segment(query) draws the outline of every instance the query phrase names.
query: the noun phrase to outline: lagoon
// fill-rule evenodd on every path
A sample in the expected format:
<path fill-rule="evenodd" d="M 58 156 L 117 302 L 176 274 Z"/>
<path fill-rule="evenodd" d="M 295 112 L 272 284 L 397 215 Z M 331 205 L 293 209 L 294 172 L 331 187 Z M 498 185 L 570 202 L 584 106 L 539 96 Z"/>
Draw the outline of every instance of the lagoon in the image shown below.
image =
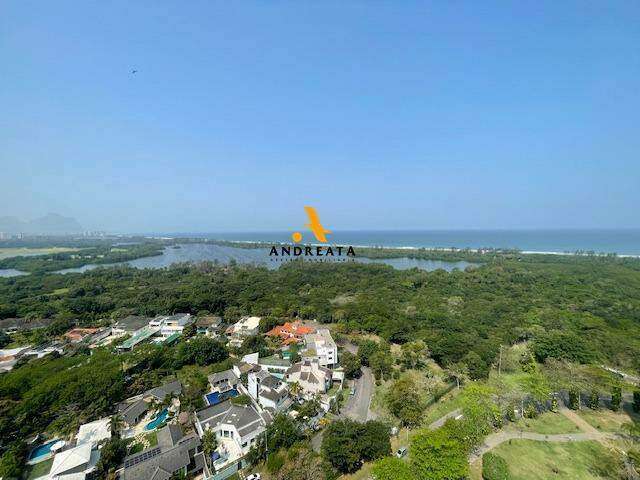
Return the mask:
<path fill-rule="evenodd" d="M 137 268 L 162 268 L 181 263 L 197 263 L 207 261 L 223 264 L 235 263 L 261 265 L 271 269 L 276 269 L 283 263 L 274 261 L 269 256 L 269 249 L 263 248 L 241 248 L 209 244 L 180 244 L 179 247 L 166 247 L 161 255 L 141 258 L 117 264 L 94 265 L 90 264 L 80 267 L 61 270 L 53 273 L 80 273 L 100 267 L 107 267 L 117 265 L 127 265 Z M 442 269 L 450 272 L 456 269 L 463 270 L 468 267 L 473 267 L 479 265 L 463 261 L 452 262 L 406 258 L 374 259 L 356 257 L 355 260 L 362 263 L 383 263 L 400 270 L 416 268 L 428 271 Z"/>

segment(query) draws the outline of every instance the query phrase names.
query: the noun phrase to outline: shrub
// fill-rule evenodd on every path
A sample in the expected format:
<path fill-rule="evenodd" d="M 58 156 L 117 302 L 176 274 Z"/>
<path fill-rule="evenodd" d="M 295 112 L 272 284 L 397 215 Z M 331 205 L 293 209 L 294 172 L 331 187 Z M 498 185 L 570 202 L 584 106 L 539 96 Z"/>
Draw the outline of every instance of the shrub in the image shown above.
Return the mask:
<path fill-rule="evenodd" d="M 622 391 L 621 387 L 617 386 L 612 388 L 612 392 L 611 405 L 611 409 L 614 411 L 618 411 L 620 408 L 622 396 Z"/>
<path fill-rule="evenodd" d="M 633 392 L 633 410 L 636 412 L 640 412 L 640 390 L 637 390 Z"/>
<path fill-rule="evenodd" d="M 483 455 L 483 459 L 482 476 L 483 480 L 507 480 L 511 479 L 506 461 L 501 457 L 495 454 L 489 452 Z"/>
<path fill-rule="evenodd" d="M 580 394 L 578 390 L 576 389 L 571 389 L 569 392 L 569 408 L 573 410 L 578 410 L 580 407 Z"/>
<path fill-rule="evenodd" d="M 284 464 L 284 458 L 278 453 L 273 453 L 268 456 L 266 463 L 266 467 L 269 473 L 274 474 L 280 470 Z"/>

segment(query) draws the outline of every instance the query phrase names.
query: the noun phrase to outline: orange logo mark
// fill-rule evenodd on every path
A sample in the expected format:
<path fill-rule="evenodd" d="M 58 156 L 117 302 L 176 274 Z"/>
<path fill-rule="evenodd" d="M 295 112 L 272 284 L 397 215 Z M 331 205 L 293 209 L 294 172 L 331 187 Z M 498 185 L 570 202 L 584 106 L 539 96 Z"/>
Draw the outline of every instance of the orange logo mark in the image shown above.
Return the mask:
<path fill-rule="evenodd" d="M 305 206 L 304 208 L 306 212 L 310 222 L 304 225 L 309 228 L 315 236 L 316 240 L 322 243 L 327 243 L 328 241 L 325 235 L 332 232 L 324 228 L 320 221 L 319 216 L 315 208 L 310 206 Z M 292 239 L 295 243 L 299 243 L 303 238 L 301 232 L 294 232 L 292 235 Z"/>

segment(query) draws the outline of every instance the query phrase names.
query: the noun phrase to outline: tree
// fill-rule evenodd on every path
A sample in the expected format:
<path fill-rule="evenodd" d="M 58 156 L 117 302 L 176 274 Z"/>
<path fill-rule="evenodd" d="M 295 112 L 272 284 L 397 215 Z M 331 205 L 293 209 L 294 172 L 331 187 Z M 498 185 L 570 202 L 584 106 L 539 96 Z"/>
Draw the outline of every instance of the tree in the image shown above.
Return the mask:
<path fill-rule="evenodd" d="M 110 472 L 116 469 L 122 462 L 127 453 L 127 441 L 117 437 L 112 437 L 102 446 L 100 458 L 96 467 L 100 476 L 105 476 Z"/>
<path fill-rule="evenodd" d="M 378 350 L 371 356 L 369 360 L 371 369 L 377 380 L 378 378 L 383 380 L 390 375 L 392 367 L 392 358 L 389 352 L 382 350 Z"/>
<path fill-rule="evenodd" d="M 467 478 L 468 470 L 467 452 L 464 446 L 457 440 L 451 437 L 446 429 L 441 428 L 432 431 L 428 430 L 421 430 L 413 437 L 409 451 L 411 467 L 416 477 L 420 479 L 439 480 L 462 480 Z"/>
<path fill-rule="evenodd" d="M 416 480 L 416 477 L 414 476 L 408 463 L 396 457 L 387 457 L 376 461 L 373 465 L 371 471 L 371 477 L 375 480 Z"/>
<path fill-rule="evenodd" d="M 511 478 L 509 472 L 507 463 L 503 458 L 490 452 L 488 452 L 483 455 L 482 462 L 482 476 L 483 480 L 508 480 Z"/>
<path fill-rule="evenodd" d="M 421 396 L 414 381 L 408 375 L 404 375 L 395 381 L 389 390 L 386 398 L 388 407 L 391 413 L 397 417 L 405 426 L 415 426 L 420 423 L 425 406 L 424 401 Z"/>
<path fill-rule="evenodd" d="M 599 392 L 596 390 L 592 390 L 589 396 L 588 403 L 589 408 L 593 410 L 598 410 L 599 408 Z"/>
<path fill-rule="evenodd" d="M 21 442 L 11 446 L 0 458 L 0 478 L 13 479 L 17 479 L 21 478 L 26 459 L 26 446 Z"/>
<path fill-rule="evenodd" d="M 362 462 L 358 442 L 355 441 L 359 432 L 357 423 L 351 420 L 346 419 L 332 422 L 325 430 L 322 441 L 321 449 L 324 457 L 335 469 L 342 473 L 352 473 L 359 469 Z"/>
<path fill-rule="evenodd" d="M 10 343 L 11 343 L 11 337 L 4 332 L 1 332 L 0 330 L 0 349 L 3 348 Z"/>
<path fill-rule="evenodd" d="M 489 372 L 489 365 L 474 351 L 470 351 L 464 358 L 463 360 L 467 367 L 469 375 L 472 379 L 481 379 L 487 377 Z"/>
<path fill-rule="evenodd" d="M 461 362 L 450 363 L 446 368 L 447 372 L 451 378 L 455 379 L 458 390 L 460 388 L 460 384 L 465 382 L 468 380 L 469 374 L 467 366 Z"/>
<path fill-rule="evenodd" d="M 408 342 L 401 346 L 401 362 L 406 368 L 415 369 L 424 367 L 429 356 L 429 351 L 424 341 L 420 340 Z"/>
<path fill-rule="evenodd" d="M 633 393 L 633 409 L 636 413 L 640 412 L 640 390 L 635 390 Z"/>
<path fill-rule="evenodd" d="M 361 362 L 358 356 L 355 355 L 348 351 L 346 351 L 342 354 L 340 362 L 342 367 L 343 367 L 346 378 L 351 379 L 359 377 L 361 374 Z"/>
<path fill-rule="evenodd" d="M 548 357 L 582 363 L 588 363 L 594 359 L 594 353 L 585 341 L 573 332 L 566 331 L 553 330 L 539 334 L 533 343 L 533 351 L 538 361 L 543 363 Z"/>
<path fill-rule="evenodd" d="M 358 356 L 362 365 L 369 366 L 369 361 L 371 356 L 377 351 L 379 347 L 377 342 L 372 340 L 363 340 L 360 344 L 358 350 Z"/>
<path fill-rule="evenodd" d="M 202 447 L 207 461 L 210 461 L 212 453 L 217 449 L 218 443 L 215 432 L 211 429 L 207 429 L 201 438 L 202 440 Z"/>
<path fill-rule="evenodd" d="M 193 322 L 185 326 L 182 332 L 182 337 L 186 339 L 193 337 L 197 332 L 197 328 L 195 322 Z"/>
<path fill-rule="evenodd" d="M 388 427 L 381 422 L 369 421 L 363 424 L 346 419 L 332 422 L 325 430 L 322 443 L 322 451 L 325 458 L 337 471 L 344 473 L 351 473 L 358 469 L 363 461 L 375 460 L 391 453 Z"/>
<path fill-rule="evenodd" d="M 276 451 L 282 448 L 287 449 L 303 438 L 302 433 L 293 419 L 289 415 L 282 413 L 278 413 L 274 418 L 272 422 L 267 427 L 267 431 L 266 435 L 269 451 Z"/>
<path fill-rule="evenodd" d="M 391 454 L 391 449 L 389 433 L 389 427 L 382 422 L 370 420 L 364 423 L 360 429 L 360 433 L 356 439 L 361 458 L 365 461 L 371 461 L 382 457 Z"/>
<path fill-rule="evenodd" d="M 203 366 L 222 361 L 228 357 L 228 352 L 224 344 L 216 340 L 204 336 L 200 336 L 194 338 L 187 342 L 181 343 L 177 355 L 179 363 L 184 365 L 189 364 L 195 364 Z"/>

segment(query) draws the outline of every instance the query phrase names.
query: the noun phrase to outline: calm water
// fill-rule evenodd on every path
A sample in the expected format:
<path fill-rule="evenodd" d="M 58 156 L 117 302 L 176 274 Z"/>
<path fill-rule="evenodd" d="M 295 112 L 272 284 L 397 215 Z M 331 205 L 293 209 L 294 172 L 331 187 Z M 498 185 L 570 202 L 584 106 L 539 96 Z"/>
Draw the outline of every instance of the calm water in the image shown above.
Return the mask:
<path fill-rule="evenodd" d="M 579 250 L 601 253 L 616 253 L 622 255 L 640 255 L 640 228 L 627 230 L 458 230 L 410 231 L 337 231 L 331 235 L 331 243 L 358 245 L 395 247 L 456 248 L 516 248 L 523 251 L 572 253 Z M 193 237 L 245 241 L 290 242 L 290 232 L 258 232 L 254 233 L 175 234 L 167 236 L 184 237 Z M 310 233 L 302 231 L 306 240 L 310 240 Z"/>
<path fill-rule="evenodd" d="M 0 277 L 12 277 L 24 275 L 27 275 L 28 273 L 13 269 L 0 269 Z"/>
<path fill-rule="evenodd" d="M 271 261 L 268 249 L 247 249 L 207 244 L 184 244 L 177 248 L 169 247 L 165 249 L 162 255 L 137 259 L 122 263 L 138 268 L 163 268 L 177 263 L 211 261 L 217 261 L 222 264 L 226 264 L 232 261 L 243 264 L 265 265 L 271 269 L 278 268 L 282 263 Z M 400 269 L 418 268 L 429 271 L 440 269 L 451 271 L 455 269 L 464 269 L 469 266 L 476 266 L 467 262 L 449 262 L 403 258 L 383 259 L 376 259 L 356 258 L 358 262 L 369 263 L 384 263 Z M 97 268 L 101 266 L 89 264 L 81 267 L 61 270 L 55 273 L 80 273 Z M 110 265 L 100 265 L 105 267 Z"/>

